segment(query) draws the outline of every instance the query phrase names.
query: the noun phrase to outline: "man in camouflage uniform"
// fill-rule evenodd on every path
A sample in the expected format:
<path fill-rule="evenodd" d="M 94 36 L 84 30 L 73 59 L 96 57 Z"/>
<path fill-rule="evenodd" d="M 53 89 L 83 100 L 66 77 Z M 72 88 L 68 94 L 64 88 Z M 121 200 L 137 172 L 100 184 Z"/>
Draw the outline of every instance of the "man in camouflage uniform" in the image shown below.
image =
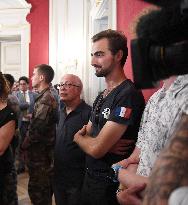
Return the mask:
<path fill-rule="evenodd" d="M 28 157 L 27 161 L 29 172 L 29 178 L 28 191 L 31 201 L 33 205 L 52 205 L 52 186 L 53 164 L 54 160 L 53 156 L 54 150 L 55 136 L 57 117 L 57 104 L 53 96 L 50 91 L 49 85 L 52 80 L 54 76 L 54 72 L 52 68 L 48 65 L 43 64 L 35 67 L 33 72 L 32 81 L 32 86 L 37 88 L 39 90 L 39 94 L 35 101 L 34 112 L 30 123 L 29 130 L 28 134 L 21 148 L 27 149 L 27 153 Z"/>

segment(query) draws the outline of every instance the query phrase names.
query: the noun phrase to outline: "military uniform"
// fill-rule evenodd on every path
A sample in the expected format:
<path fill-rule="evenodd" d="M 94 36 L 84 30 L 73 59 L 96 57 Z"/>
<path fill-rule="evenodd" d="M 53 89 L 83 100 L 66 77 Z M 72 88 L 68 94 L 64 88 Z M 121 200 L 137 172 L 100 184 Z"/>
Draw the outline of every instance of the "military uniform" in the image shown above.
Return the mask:
<path fill-rule="evenodd" d="M 35 104 L 33 116 L 30 123 L 28 135 L 25 140 L 24 147 L 27 147 L 27 163 L 29 171 L 29 178 L 28 191 L 31 201 L 35 205 L 50 205 L 52 202 L 52 181 L 54 156 L 54 147 L 56 131 L 57 113 L 57 104 L 54 98 L 51 93 L 49 87 L 40 93 L 36 99 Z"/>

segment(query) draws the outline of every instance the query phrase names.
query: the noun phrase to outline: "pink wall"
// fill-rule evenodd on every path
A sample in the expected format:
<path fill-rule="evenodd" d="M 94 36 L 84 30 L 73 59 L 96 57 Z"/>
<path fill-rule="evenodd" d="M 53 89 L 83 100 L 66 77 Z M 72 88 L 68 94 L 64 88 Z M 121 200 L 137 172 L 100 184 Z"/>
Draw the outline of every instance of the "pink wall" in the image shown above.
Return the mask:
<path fill-rule="evenodd" d="M 31 25 L 31 41 L 29 51 L 30 55 L 29 56 L 29 73 L 30 77 L 32 76 L 33 68 L 34 66 L 38 64 L 47 63 L 48 65 L 49 59 L 49 0 L 27 0 L 28 3 L 31 3 L 32 7 L 30 14 L 27 16 L 27 20 Z"/>
<path fill-rule="evenodd" d="M 28 22 L 31 24 L 31 37 L 29 61 L 29 73 L 30 77 L 32 76 L 33 68 L 35 65 L 43 63 L 49 63 L 49 0 L 27 0 L 28 3 L 31 3 L 32 7 L 30 14 L 27 17 Z M 123 30 L 128 39 L 129 55 L 125 67 L 125 72 L 128 78 L 132 79 L 132 67 L 130 53 L 130 40 L 132 37 L 131 29 L 133 24 L 133 22 L 137 15 L 144 9 L 150 5 L 139 0 L 117 0 L 117 26 L 118 30 Z M 145 90 L 143 91 L 146 101 L 156 89 L 151 89 L 149 90 Z"/>
<path fill-rule="evenodd" d="M 137 16 L 138 15 L 139 15 L 141 11 L 147 7 L 151 6 L 149 4 L 139 0 L 117 0 L 117 29 L 123 31 L 127 37 L 128 41 L 128 45 L 129 51 L 128 58 L 125 65 L 125 72 L 127 77 L 131 79 L 133 78 L 132 72 L 132 68 L 130 46 L 130 39 L 133 38 L 133 28 L 135 24 L 135 20 Z M 146 90 L 143 90 L 143 93 L 146 100 L 157 90 L 155 89 L 150 89 Z"/>

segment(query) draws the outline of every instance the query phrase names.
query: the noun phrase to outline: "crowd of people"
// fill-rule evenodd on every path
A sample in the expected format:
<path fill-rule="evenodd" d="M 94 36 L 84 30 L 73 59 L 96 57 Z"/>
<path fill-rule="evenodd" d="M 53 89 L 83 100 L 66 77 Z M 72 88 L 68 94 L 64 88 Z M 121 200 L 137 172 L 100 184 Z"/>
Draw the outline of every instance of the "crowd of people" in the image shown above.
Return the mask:
<path fill-rule="evenodd" d="M 31 80 L 33 90 L 29 91 L 29 79 L 24 76 L 20 77 L 17 85 L 10 74 L 0 74 L 0 205 L 18 205 L 18 198 L 16 193 L 17 175 L 28 170 L 29 177 L 28 190 L 29 196 L 33 205 L 52 205 L 52 195 L 54 194 L 56 205 L 116 205 L 168 204 L 168 200 L 171 205 L 176 201 L 179 191 L 178 187 L 187 186 L 188 181 L 186 175 L 187 171 L 188 101 L 188 74 L 170 76 L 164 80 L 163 86 L 151 96 L 146 106 L 142 92 L 138 90 L 132 81 L 126 77 L 123 67 L 126 61 L 128 53 L 126 36 L 121 32 L 109 29 L 98 33 L 92 37 L 91 64 L 95 70 L 95 76 L 105 78 L 106 89 L 97 96 L 91 108 L 81 97 L 83 86 L 81 79 L 73 74 L 65 74 L 61 79 L 58 92 L 51 84 L 55 73 L 51 66 L 44 64 L 35 66 Z M 155 39 L 162 36 L 157 36 L 157 28 L 154 37 L 149 33 L 151 28 L 145 29 L 145 22 L 155 20 L 159 11 L 152 11 L 151 15 L 141 18 L 139 28 L 144 27 L 137 32 L 138 37 Z M 18 160 L 17 171 L 15 165 L 15 160 Z M 187 187 L 182 193 L 187 193 Z"/>

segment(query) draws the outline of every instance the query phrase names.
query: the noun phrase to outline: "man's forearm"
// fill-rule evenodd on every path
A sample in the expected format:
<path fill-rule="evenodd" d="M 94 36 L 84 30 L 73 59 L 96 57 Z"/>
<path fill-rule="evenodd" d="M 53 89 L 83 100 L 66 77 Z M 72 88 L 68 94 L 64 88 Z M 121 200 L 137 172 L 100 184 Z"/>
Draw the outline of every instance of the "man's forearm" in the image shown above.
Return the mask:
<path fill-rule="evenodd" d="M 83 126 L 83 128 L 77 132 L 74 136 L 74 142 L 75 142 L 80 146 L 82 150 L 94 158 L 98 159 L 102 157 L 107 153 L 108 153 L 111 148 L 121 137 L 127 128 L 127 126 L 123 125 L 110 121 L 108 121 L 103 127 L 99 133 L 98 135 L 93 137 L 87 134 L 88 132 L 89 134 L 91 129 L 88 129 L 88 124 L 87 126 Z"/>
<path fill-rule="evenodd" d="M 75 139 L 74 137 L 74 142 L 76 142 L 81 149 L 86 153 L 89 155 L 90 155 L 95 158 L 98 158 L 97 149 L 98 151 L 97 146 L 97 139 L 95 138 L 90 137 L 92 136 L 87 135 L 81 136 L 83 135 L 78 135 Z"/>
<path fill-rule="evenodd" d="M 187 176 L 188 170 L 188 115 L 183 115 L 176 132 L 175 132 L 170 141 L 164 150 L 159 157 L 154 167 L 147 187 L 146 194 L 144 200 L 144 205 L 159 205 L 164 204 L 162 205 L 167 205 L 169 197 L 173 190 L 179 187 L 184 186 L 188 186 L 188 174 Z"/>

